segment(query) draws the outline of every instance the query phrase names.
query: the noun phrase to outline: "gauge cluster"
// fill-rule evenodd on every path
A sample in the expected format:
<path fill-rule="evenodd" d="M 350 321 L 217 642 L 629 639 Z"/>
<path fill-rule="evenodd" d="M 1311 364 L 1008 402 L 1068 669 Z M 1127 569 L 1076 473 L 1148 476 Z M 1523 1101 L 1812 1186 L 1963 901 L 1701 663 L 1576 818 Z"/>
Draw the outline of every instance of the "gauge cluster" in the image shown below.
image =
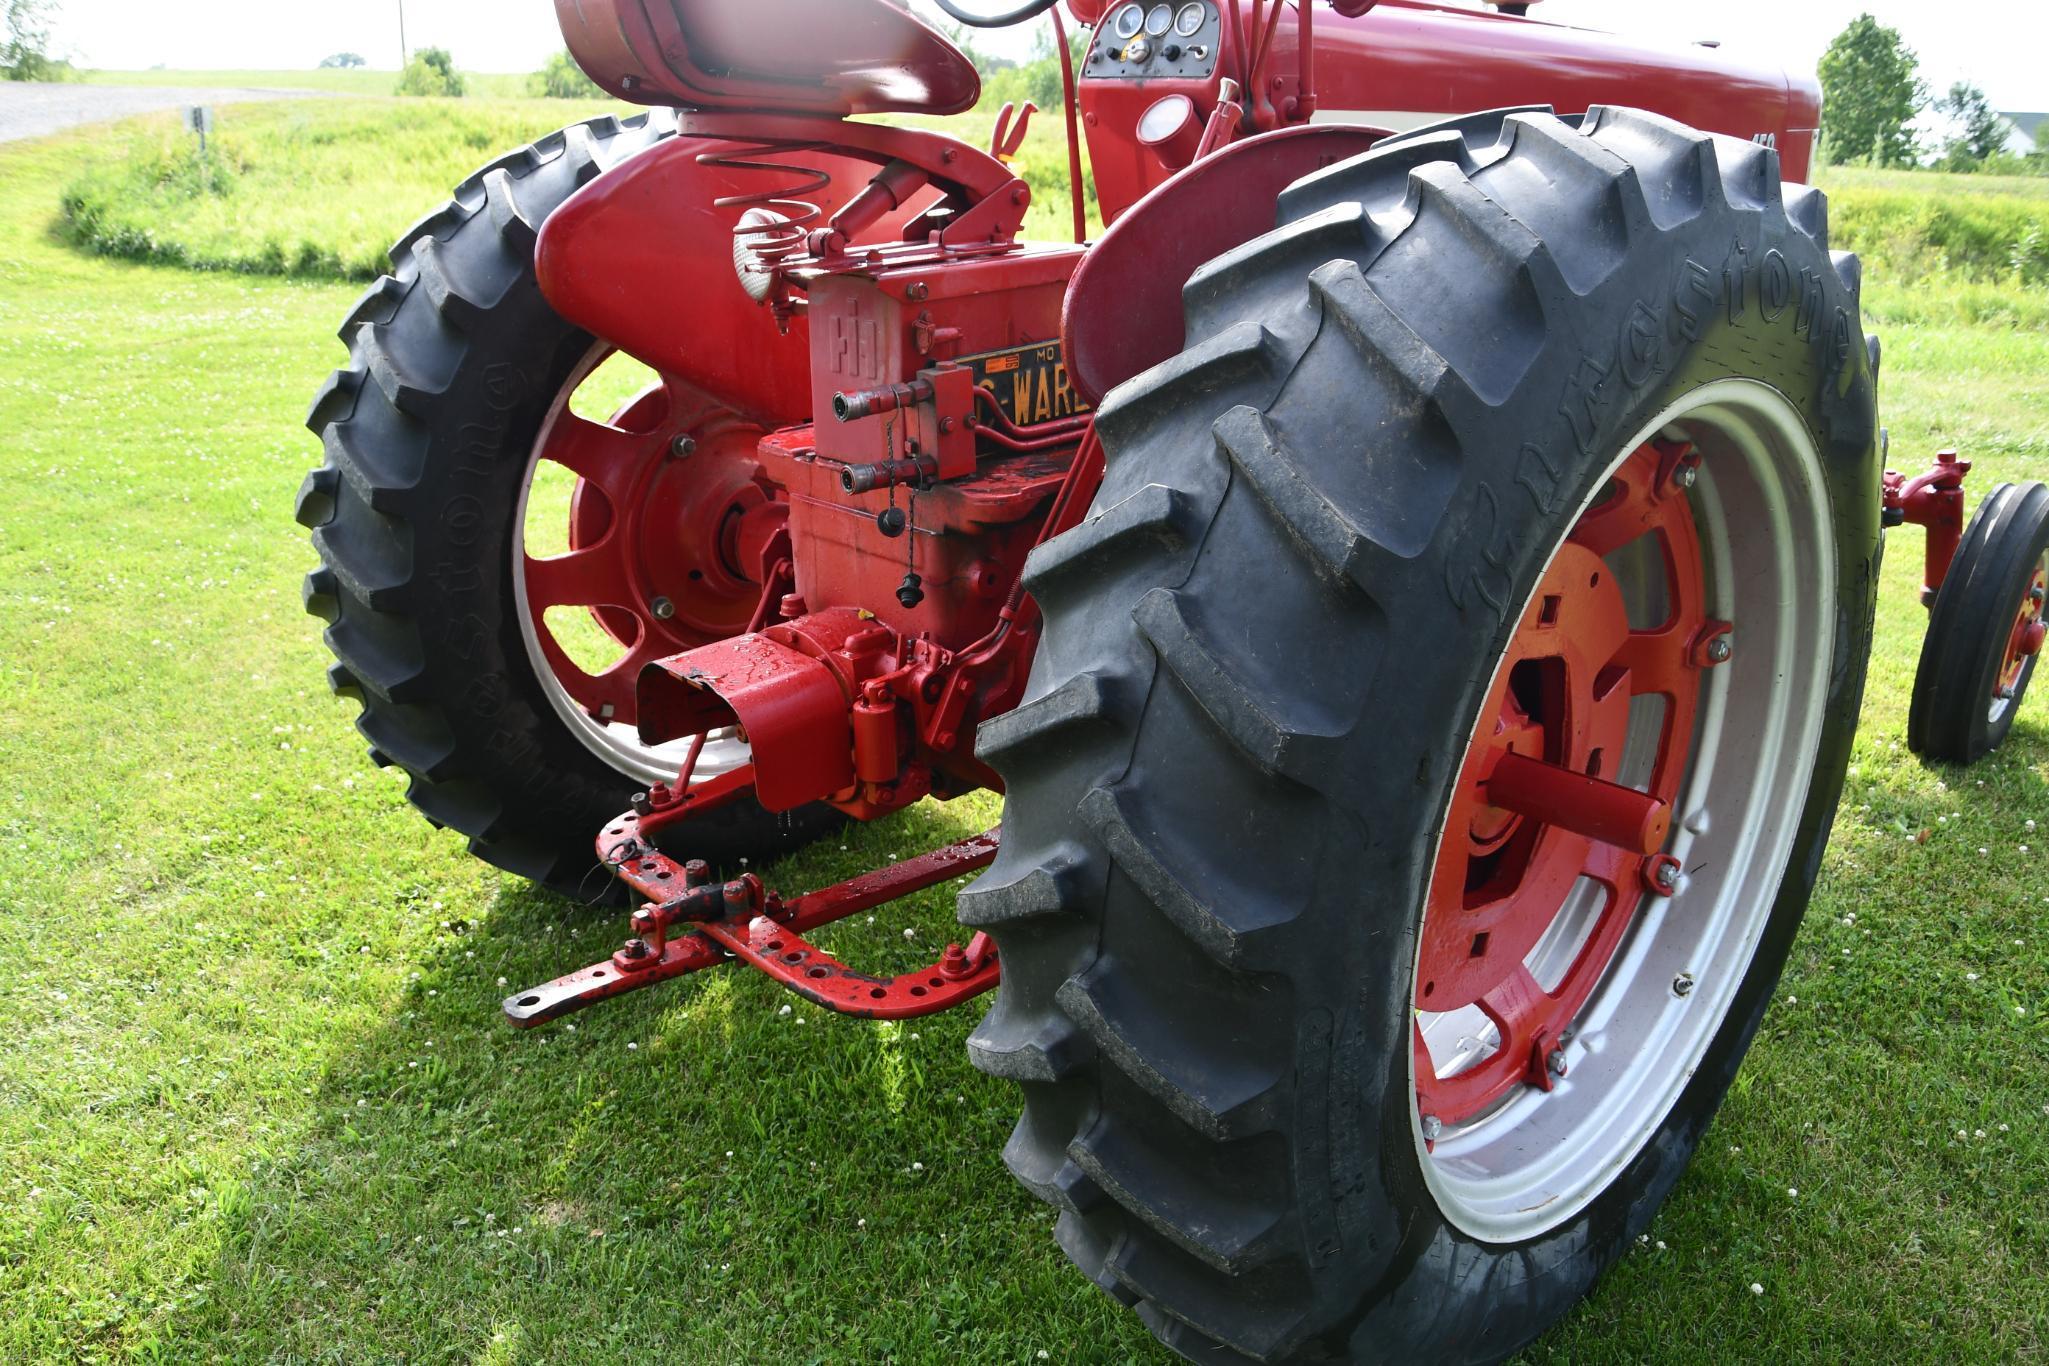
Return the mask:
<path fill-rule="evenodd" d="M 1128 0 L 1111 8 L 1098 26 L 1095 41 L 1083 73 L 1085 77 L 1107 79 L 1208 78 L 1216 68 L 1221 35 L 1221 15 L 1213 0 Z"/>

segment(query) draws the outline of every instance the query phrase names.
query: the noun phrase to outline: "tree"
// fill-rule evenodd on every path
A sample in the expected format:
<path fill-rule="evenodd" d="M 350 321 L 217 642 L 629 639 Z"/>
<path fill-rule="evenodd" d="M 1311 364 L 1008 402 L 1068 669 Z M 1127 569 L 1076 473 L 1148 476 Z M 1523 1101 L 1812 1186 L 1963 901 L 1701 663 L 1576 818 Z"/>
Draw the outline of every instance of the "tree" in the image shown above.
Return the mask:
<path fill-rule="evenodd" d="M 318 65 L 324 69 L 340 69 L 361 68 L 366 65 L 365 59 L 359 54 L 352 52 L 339 52 L 323 58 Z"/>
<path fill-rule="evenodd" d="M 1947 95 L 1936 103 L 1936 108 L 1952 120 L 1959 130 L 1946 141 L 1943 159 L 1944 170 L 1974 170 L 2005 149 L 2006 133 L 2004 121 L 1991 107 L 1984 91 L 1968 82 L 1958 81 L 1952 85 Z"/>
<path fill-rule="evenodd" d="M 402 96 L 438 96 L 459 97 L 465 94 L 466 84 L 463 77 L 454 68 L 451 54 L 445 48 L 429 47 L 416 51 L 399 77 L 395 93 Z"/>
<path fill-rule="evenodd" d="M 542 70 L 534 74 L 530 81 L 531 92 L 539 97 L 569 99 L 604 98 L 604 92 L 577 64 L 567 51 L 558 51 L 551 56 Z"/>
<path fill-rule="evenodd" d="M 1896 30 L 1881 25 L 1869 13 L 1859 15 L 1835 38 L 1818 66 L 1823 92 L 1823 155 L 1830 164 L 1865 159 L 1878 166 L 1911 165 L 1916 147 L 1908 125 L 1926 102 L 1926 90 L 1916 76 L 1917 59 Z"/>
<path fill-rule="evenodd" d="M 54 0 L 4 0 L 4 40 L 0 40 L 0 71 L 7 79 L 19 81 L 43 81 L 61 79 L 70 72 L 69 63 L 49 56 L 50 22 L 56 8 Z"/>

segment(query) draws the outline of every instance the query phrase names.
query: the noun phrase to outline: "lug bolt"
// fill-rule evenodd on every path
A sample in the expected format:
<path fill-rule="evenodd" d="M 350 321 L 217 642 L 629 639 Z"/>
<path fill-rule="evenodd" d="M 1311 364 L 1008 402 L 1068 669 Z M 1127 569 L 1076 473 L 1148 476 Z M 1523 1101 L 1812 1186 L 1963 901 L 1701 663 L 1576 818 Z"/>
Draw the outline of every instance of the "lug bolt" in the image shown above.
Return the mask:
<path fill-rule="evenodd" d="M 2002 686 L 1997 689 L 1997 699 L 2001 701 L 2012 701 L 2016 694 L 2015 689 L 2009 686 Z"/>
<path fill-rule="evenodd" d="M 1436 1115 L 1424 1115 L 1421 1119 L 1421 1129 L 1422 1135 L 1426 1142 L 1435 1142 L 1442 1133 L 1442 1121 Z"/>
<path fill-rule="evenodd" d="M 1675 995 L 1682 998 L 1690 994 L 1694 987 L 1695 980 L 1692 974 L 1687 972 L 1681 972 L 1674 977 L 1672 984 L 1672 989 Z"/>
<path fill-rule="evenodd" d="M 693 454 L 697 448 L 697 442 L 695 438 L 687 435 L 678 435 L 672 439 L 669 449 L 669 453 L 672 458 L 679 459 L 686 458 Z"/>
<path fill-rule="evenodd" d="M 1677 467 L 1674 476 L 1674 481 L 1678 489 L 1682 491 L 1690 491 L 1697 483 L 1698 471 L 1697 466 L 1691 463 L 1683 463 Z"/>
<path fill-rule="evenodd" d="M 2045 588 L 2038 586 L 2030 590 L 2030 600 L 2037 604 L 2043 603 L 2045 598 Z"/>
<path fill-rule="evenodd" d="M 672 601 L 665 596 L 656 596 L 650 604 L 650 613 L 659 620 L 667 620 L 673 617 L 675 613 L 675 607 Z"/>
<path fill-rule="evenodd" d="M 1657 890 L 1667 895 L 1673 894 L 1678 889 L 1679 873 L 1675 863 L 1659 861 L 1652 871 L 1653 883 Z"/>
<path fill-rule="evenodd" d="M 1567 1061 L 1565 1053 L 1562 1047 L 1551 1051 L 1547 1058 L 1547 1068 L 1552 1075 L 1561 1078 L 1567 1075 Z"/>
<path fill-rule="evenodd" d="M 1733 644 L 1727 633 L 1716 637 L 1706 646 L 1706 654 L 1709 660 L 1716 664 L 1725 663 L 1733 656 Z"/>

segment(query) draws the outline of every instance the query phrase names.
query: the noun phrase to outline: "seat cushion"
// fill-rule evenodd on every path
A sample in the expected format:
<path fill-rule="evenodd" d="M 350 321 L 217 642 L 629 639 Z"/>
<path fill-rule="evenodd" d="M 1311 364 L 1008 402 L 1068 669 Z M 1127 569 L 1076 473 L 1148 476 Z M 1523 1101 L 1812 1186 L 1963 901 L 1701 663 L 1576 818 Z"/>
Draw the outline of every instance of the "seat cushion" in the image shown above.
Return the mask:
<path fill-rule="evenodd" d="M 630 102 L 714 110 L 746 110 L 837 115 L 884 112 L 950 114 L 965 111 L 979 98 L 979 79 L 972 65 L 943 35 L 886 0 L 556 0 L 558 19 L 572 55 L 602 88 Z"/>

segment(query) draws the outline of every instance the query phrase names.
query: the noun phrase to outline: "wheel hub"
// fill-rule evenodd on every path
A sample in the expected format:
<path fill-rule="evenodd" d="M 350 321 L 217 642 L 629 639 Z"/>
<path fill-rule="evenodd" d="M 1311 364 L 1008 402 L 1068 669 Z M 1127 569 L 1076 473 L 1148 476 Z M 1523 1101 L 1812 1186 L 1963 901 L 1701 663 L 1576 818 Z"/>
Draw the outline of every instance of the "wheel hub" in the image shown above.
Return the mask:
<path fill-rule="evenodd" d="M 754 457 L 759 430 L 666 384 L 655 384 L 624 406 L 607 424 L 594 423 L 563 408 L 544 437 L 537 454 L 564 466 L 578 477 L 570 502 L 569 553 L 551 557 L 521 556 L 527 607 L 536 641 L 561 688 L 574 703 L 605 724 L 630 724 L 634 719 L 634 685 L 641 668 L 653 660 L 744 631 L 761 595 L 761 557 L 786 513 Z M 596 674 L 581 668 L 557 642 L 544 620 L 549 608 L 584 607 L 624 653 Z"/>
<path fill-rule="evenodd" d="M 1659 894 L 1657 858 L 1691 744 L 1701 671 L 1713 665 L 1701 644 L 1710 636 L 1696 531 L 1686 493 L 1698 455 L 1682 442 L 1653 441 L 1638 449 L 1560 547 L 1515 631 L 1482 715 L 1487 717 L 1462 763 L 1446 829 L 1465 836 L 1443 841 L 1423 924 L 1414 1002 L 1417 1093 L 1420 1112 L 1444 1125 L 1473 1119 L 1525 1085 L 1549 1090 L 1566 1071 L 1561 1045 L 1645 898 Z M 1638 626 L 1623 582 L 1605 558 L 1647 536 L 1656 547 L 1647 581 L 1636 586 Z M 1652 710 L 1658 714 L 1647 744 L 1630 745 Z M 1425 1030 L 1430 1018 L 1464 1021 L 1460 1029 Z"/>

